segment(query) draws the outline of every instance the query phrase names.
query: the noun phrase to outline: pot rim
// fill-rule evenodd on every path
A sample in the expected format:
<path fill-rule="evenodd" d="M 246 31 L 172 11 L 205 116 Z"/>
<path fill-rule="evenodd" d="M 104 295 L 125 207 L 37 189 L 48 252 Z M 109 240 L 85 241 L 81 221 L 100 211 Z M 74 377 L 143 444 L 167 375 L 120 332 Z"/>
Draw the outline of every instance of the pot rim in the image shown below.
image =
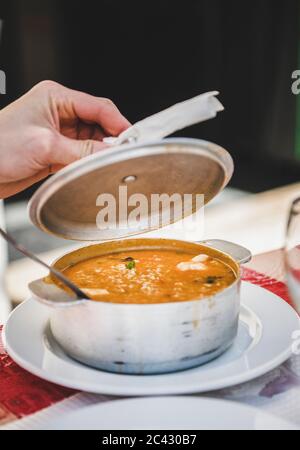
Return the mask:
<path fill-rule="evenodd" d="M 50 304 L 54 306 L 52 307 L 61 308 L 81 305 L 91 301 L 92 304 L 107 305 L 115 307 L 121 307 L 125 308 L 132 307 L 136 309 L 142 306 L 149 308 L 152 307 L 162 306 L 170 308 L 170 305 L 186 304 L 190 304 L 198 302 L 213 300 L 217 299 L 226 293 L 231 289 L 234 289 L 241 281 L 241 268 L 239 263 L 233 259 L 233 257 L 227 253 L 217 249 L 208 246 L 200 242 L 186 241 L 178 239 L 152 238 L 147 238 L 137 237 L 133 239 L 114 240 L 91 244 L 80 247 L 65 254 L 53 261 L 51 265 L 53 267 L 63 258 L 80 250 L 99 245 L 105 245 L 111 242 L 122 242 L 135 240 L 164 241 L 189 243 L 212 250 L 217 253 L 224 255 L 230 260 L 237 269 L 235 281 L 225 288 L 213 295 L 208 297 L 204 297 L 200 299 L 196 299 L 184 301 L 176 301 L 156 303 L 143 303 L 139 304 L 135 303 L 110 302 L 106 301 L 87 299 L 75 300 L 69 304 L 65 303 L 56 305 L 54 301 Z M 39 296 L 33 295 L 39 301 L 43 301 Z M 50 273 L 49 277 L 53 279 Z M 49 302 L 46 300 L 48 305 Z"/>

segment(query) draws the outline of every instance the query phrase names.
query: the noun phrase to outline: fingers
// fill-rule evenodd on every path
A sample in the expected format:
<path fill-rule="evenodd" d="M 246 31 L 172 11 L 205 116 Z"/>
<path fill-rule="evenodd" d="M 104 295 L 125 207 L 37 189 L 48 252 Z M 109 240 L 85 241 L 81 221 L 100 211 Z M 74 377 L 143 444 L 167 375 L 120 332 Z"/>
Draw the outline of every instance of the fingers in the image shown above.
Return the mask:
<path fill-rule="evenodd" d="M 118 136 L 123 131 L 131 126 L 130 122 L 122 115 L 114 103 L 108 99 L 95 97 L 91 95 L 72 90 L 69 90 L 71 98 L 73 109 L 78 118 L 84 121 L 95 123 L 99 125 L 109 136 Z"/>
<path fill-rule="evenodd" d="M 68 138 L 63 136 L 59 136 L 56 141 L 52 148 L 52 151 L 49 156 L 49 160 L 47 161 L 47 165 L 52 165 L 52 170 L 54 173 L 57 169 L 67 165 L 84 157 L 95 153 L 107 147 L 107 145 L 102 142 L 95 140 L 76 140 Z"/>
<path fill-rule="evenodd" d="M 53 144 L 46 153 L 40 152 L 38 158 L 38 166 L 44 169 L 39 170 L 32 176 L 19 180 L 8 183 L 0 183 L 0 198 L 4 199 L 15 194 L 44 179 L 48 176 L 57 172 L 67 165 L 89 155 L 90 155 L 108 147 L 102 142 L 91 140 L 75 140 L 62 136 L 60 136 L 53 140 Z"/>
<path fill-rule="evenodd" d="M 131 125 L 110 100 L 72 90 L 51 81 L 44 81 L 35 86 L 32 90 L 1 112 L 0 137 L 0 198 L 7 197 L 22 190 L 73 162 L 81 158 L 99 151 L 108 146 L 102 142 L 105 136 L 117 136 Z M 6 150 L 9 142 L 9 152 Z"/>
<path fill-rule="evenodd" d="M 80 122 L 77 127 L 77 134 L 76 139 L 82 140 L 93 139 L 91 140 L 103 141 L 103 139 L 107 136 L 101 127 L 98 125 L 92 124 L 94 125 L 87 125 L 86 123 Z M 68 135 L 67 135 L 67 137 L 73 137 Z M 64 134 L 66 137 L 66 133 L 61 133 Z"/>

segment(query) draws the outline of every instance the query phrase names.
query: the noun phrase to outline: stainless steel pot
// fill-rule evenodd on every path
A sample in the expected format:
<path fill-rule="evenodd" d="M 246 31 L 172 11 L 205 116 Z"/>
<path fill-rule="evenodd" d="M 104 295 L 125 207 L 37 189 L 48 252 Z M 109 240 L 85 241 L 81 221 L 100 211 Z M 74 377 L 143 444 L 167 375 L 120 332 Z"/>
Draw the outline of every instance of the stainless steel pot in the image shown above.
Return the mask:
<path fill-rule="evenodd" d="M 228 152 L 218 145 L 203 140 L 182 138 L 160 139 L 170 133 L 170 119 L 168 111 L 166 117 L 154 117 L 155 128 L 152 121 L 133 127 L 135 132 L 140 131 L 131 142 L 118 142 L 117 146 L 90 156 L 70 165 L 46 181 L 33 196 L 30 205 L 30 216 L 34 224 L 42 230 L 67 239 L 91 241 L 110 240 L 110 242 L 89 246 L 66 255 L 54 264 L 57 269 L 63 269 L 72 263 L 94 256 L 131 246 L 152 246 L 173 245 L 198 246 L 200 254 L 202 244 L 213 247 L 214 254 L 231 265 L 237 274 L 237 281 L 215 296 L 206 299 L 175 303 L 143 305 L 131 304 L 116 304 L 84 300 L 75 300 L 55 285 L 39 280 L 29 285 L 34 297 L 51 307 L 50 326 L 55 338 L 69 355 L 81 362 L 105 370 L 119 373 L 150 374 L 170 372 L 186 369 L 202 364 L 218 356 L 230 346 L 236 336 L 240 302 L 240 263 L 245 262 L 250 258 L 250 252 L 233 244 L 219 241 L 201 243 L 150 239 L 118 240 L 170 224 L 169 217 L 164 209 L 146 212 L 138 226 L 131 221 L 129 210 L 124 225 L 122 214 L 105 229 L 99 228 L 96 219 L 99 212 L 98 195 L 102 192 L 116 199 L 116 210 L 120 211 L 121 201 L 118 196 L 120 186 L 126 186 L 129 195 L 143 194 L 150 205 L 152 194 L 189 194 L 193 197 L 203 194 L 205 205 L 226 186 L 233 174 L 233 161 Z M 203 206 L 192 200 L 189 210 L 173 217 L 171 223 L 194 213 Z M 221 107 L 215 98 L 208 117 L 213 117 Z M 160 218 L 153 229 L 151 219 L 159 213 Z M 147 129 L 155 140 L 150 142 L 147 138 Z M 204 110 L 199 107 L 197 101 L 197 114 Z M 204 97 L 211 99 L 214 93 Z"/>
<path fill-rule="evenodd" d="M 216 240 L 197 243 L 160 239 L 140 239 L 109 242 L 85 247 L 67 254 L 54 263 L 54 267 L 60 270 L 70 265 L 93 256 L 126 249 L 149 248 L 196 248 L 200 253 L 209 248 L 211 254 L 230 265 L 237 275 L 236 281 L 226 289 L 211 297 L 199 300 L 158 304 L 120 304 L 86 300 L 76 300 L 52 282 L 48 283 L 43 280 L 37 280 L 29 285 L 35 299 L 51 307 L 50 323 L 52 334 L 68 355 L 81 362 L 106 371 L 130 374 L 153 374 L 173 372 L 194 367 L 212 360 L 228 349 L 235 339 L 237 333 L 240 303 L 240 264 L 247 262 L 251 257 L 250 252 L 244 248 L 228 242 Z"/>

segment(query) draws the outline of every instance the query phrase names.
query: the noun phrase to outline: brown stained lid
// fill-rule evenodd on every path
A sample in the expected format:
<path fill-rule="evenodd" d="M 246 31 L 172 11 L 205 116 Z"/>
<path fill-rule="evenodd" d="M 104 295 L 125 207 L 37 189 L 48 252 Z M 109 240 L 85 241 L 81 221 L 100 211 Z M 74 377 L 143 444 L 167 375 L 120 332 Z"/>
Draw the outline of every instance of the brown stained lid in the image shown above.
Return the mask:
<path fill-rule="evenodd" d="M 68 239 L 88 241 L 119 239 L 165 226 L 195 212 L 199 206 L 194 200 L 197 194 L 204 194 L 205 205 L 220 192 L 229 181 L 233 172 L 233 162 L 227 151 L 216 145 L 205 141 L 181 138 L 174 138 L 148 143 L 135 143 L 108 149 L 74 163 L 59 172 L 46 181 L 36 192 L 30 202 L 29 209 L 31 220 L 39 228 L 46 232 Z M 160 205 L 158 210 L 149 208 L 143 215 L 137 228 L 137 221 L 131 219 L 130 213 L 137 207 L 136 198 L 125 214 L 123 201 L 123 217 L 119 215 L 119 186 L 127 188 L 127 198 L 134 194 L 143 194 L 151 206 L 151 194 L 191 194 L 193 201 L 189 209 L 178 217 L 178 208 L 173 215 L 165 214 L 164 206 Z M 97 223 L 98 214 L 106 203 L 99 204 L 99 194 L 108 194 L 108 199 L 115 198 L 116 214 L 109 216 L 107 230 Z M 152 220 L 155 215 L 157 220 Z"/>

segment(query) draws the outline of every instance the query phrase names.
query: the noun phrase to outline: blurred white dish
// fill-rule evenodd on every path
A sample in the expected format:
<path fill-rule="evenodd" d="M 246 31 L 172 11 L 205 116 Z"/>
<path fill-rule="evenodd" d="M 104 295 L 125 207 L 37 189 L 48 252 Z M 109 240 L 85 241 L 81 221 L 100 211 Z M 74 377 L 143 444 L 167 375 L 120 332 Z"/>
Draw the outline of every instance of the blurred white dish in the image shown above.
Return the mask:
<path fill-rule="evenodd" d="M 90 406 L 76 412 L 61 416 L 46 427 L 51 430 L 170 430 L 299 430 L 296 426 L 281 419 L 263 412 L 258 409 L 229 401 L 206 398 L 188 397 L 156 397 L 114 401 Z M 162 439 L 165 434 L 155 435 L 158 440 Z M 172 437 L 167 433 L 167 439 L 171 441 Z M 190 445 L 194 438 L 190 435 Z M 143 443 L 148 442 L 145 438 Z M 179 434 L 177 439 L 181 439 Z M 140 435 L 137 439 L 141 439 Z"/>

